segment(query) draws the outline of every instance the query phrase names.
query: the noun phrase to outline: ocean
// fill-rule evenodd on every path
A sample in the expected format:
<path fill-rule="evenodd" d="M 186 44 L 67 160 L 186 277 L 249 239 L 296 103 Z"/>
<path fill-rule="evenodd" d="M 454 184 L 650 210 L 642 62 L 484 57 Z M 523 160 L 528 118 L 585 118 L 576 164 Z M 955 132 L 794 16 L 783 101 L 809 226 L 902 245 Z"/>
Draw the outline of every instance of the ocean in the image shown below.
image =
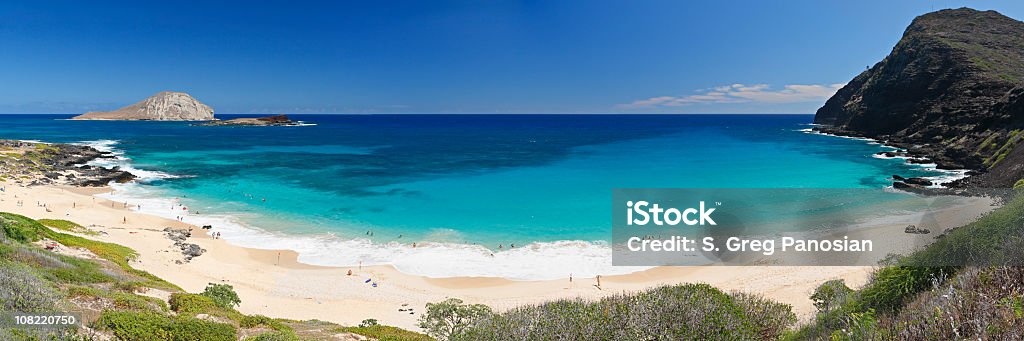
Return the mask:
<path fill-rule="evenodd" d="M 0 138 L 86 144 L 116 153 L 120 158 L 99 165 L 121 167 L 141 177 L 137 183 L 116 185 L 110 198 L 141 205 L 141 211 L 172 218 L 182 214 L 175 203 L 189 207 L 185 222 L 214 226 L 228 242 L 248 247 L 296 250 L 303 263 L 337 266 L 391 264 L 401 271 L 430 277 L 493 276 L 525 280 L 615 274 L 641 270 L 636 267 L 611 267 L 611 192 L 616 188 L 878 188 L 869 200 L 877 205 L 906 195 L 885 190 L 892 175 L 949 178 L 958 174 L 872 155 L 890 148 L 871 141 L 809 133 L 812 115 L 290 115 L 307 124 L 293 127 L 203 127 L 184 122 L 73 121 L 66 115 L 2 115 Z M 877 215 L 894 213 L 872 207 L 869 211 Z M 217 115 L 224 120 L 238 115 Z"/>

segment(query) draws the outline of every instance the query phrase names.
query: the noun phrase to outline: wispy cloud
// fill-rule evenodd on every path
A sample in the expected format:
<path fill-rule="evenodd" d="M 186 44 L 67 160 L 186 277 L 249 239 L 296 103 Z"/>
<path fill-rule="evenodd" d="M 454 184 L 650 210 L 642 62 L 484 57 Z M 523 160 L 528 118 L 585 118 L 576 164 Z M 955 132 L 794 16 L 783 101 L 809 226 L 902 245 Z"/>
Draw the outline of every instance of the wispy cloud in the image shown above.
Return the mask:
<path fill-rule="evenodd" d="M 768 84 L 756 84 L 752 85 L 738 84 L 733 84 L 698 90 L 695 94 L 682 96 L 663 96 L 644 99 L 620 105 L 621 108 L 630 109 L 643 109 L 673 107 L 678 107 L 696 104 L 758 103 L 777 104 L 814 102 L 823 101 L 831 96 L 845 84 L 829 84 L 825 85 L 819 84 L 804 85 L 798 84 L 786 85 L 781 89 L 772 89 Z"/>

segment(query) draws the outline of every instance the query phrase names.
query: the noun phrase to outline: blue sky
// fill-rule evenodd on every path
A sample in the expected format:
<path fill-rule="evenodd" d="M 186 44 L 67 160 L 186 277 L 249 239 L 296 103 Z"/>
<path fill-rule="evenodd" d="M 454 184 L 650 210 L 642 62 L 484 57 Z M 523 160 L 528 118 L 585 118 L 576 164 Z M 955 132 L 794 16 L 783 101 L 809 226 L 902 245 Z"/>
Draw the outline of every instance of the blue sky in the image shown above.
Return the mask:
<path fill-rule="evenodd" d="M 979 9 L 994 9 L 1015 18 L 1024 18 L 1024 3 L 1009 1 L 587 1 L 457 1 L 259 2 L 73 2 L 2 2 L 0 15 L 0 113 L 71 113 L 124 106 L 163 90 L 187 91 L 221 113 L 576 113 L 639 112 L 704 113 L 812 113 L 836 87 L 887 55 L 914 16 L 942 8 L 967 6 Z"/>

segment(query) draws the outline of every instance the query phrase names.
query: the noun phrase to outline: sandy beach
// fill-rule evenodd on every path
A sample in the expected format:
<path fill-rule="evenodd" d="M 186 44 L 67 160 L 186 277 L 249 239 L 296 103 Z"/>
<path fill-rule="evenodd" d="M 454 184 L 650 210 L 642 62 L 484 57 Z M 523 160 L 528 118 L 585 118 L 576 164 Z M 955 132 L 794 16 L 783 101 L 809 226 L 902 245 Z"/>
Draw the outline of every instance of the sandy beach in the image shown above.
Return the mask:
<path fill-rule="evenodd" d="M 481 278 L 469 277 L 435 279 L 401 273 L 389 266 L 347 267 L 322 267 L 298 263 L 296 252 L 284 250 L 262 250 L 239 247 L 222 240 L 212 238 L 197 227 L 181 222 L 138 213 L 125 204 L 94 197 L 98 194 L 109 192 L 110 188 L 85 188 L 54 186 L 23 187 L 6 181 L 4 192 L 0 193 L 0 211 L 11 212 L 37 219 L 66 219 L 100 232 L 98 236 L 85 237 L 124 245 L 135 249 L 140 255 L 132 266 L 152 273 L 191 292 L 201 291 L 208 283 L 227 283 L 234 286 L 242 300 L 239 312 L 295 319 L 317 319 L 350 325 L 357 324 L 364 319 L 375 318 L 385 324 L 416 330 L 415 322 L 427 303 L 454 297 L 473 303 L 482 303 L 500 310 L 522 305 L 569 297 L 597 298 L 617 293 L 635 291 L 659 285 L 692 282 L 707 283 L 725 290 L 755 293 L 792 305 L 802 322 L 813 316 L 814 308 L 808 297 L 816 286 L 830 279 L 844 279 L 852 288 L 864 284 L 872 270 L 869 266 L 821 267 L 746 266 L 742 267 L 660 267 L 632 274 L 602 277 L 599 289 L 594 278 L 581 278 L 541 281 L 515 281 L 498 278 Z M 195 232 L 188 242 L 197 244 L 208 251 L 190 262 L 180 262 L 184 257 L 162 230 L 167 227 L 192 228 Z M 966 210 L 961 209 L 943 214 L 942 228 L 952 228 L 968 222 L 992 207 L 987 201 L 979 200 Z M 883 232 L 891 243 L 900 243 L 903 238 L 920 238 L 903 232 L 904 225 L 870 227 L 872 234 Z"/>

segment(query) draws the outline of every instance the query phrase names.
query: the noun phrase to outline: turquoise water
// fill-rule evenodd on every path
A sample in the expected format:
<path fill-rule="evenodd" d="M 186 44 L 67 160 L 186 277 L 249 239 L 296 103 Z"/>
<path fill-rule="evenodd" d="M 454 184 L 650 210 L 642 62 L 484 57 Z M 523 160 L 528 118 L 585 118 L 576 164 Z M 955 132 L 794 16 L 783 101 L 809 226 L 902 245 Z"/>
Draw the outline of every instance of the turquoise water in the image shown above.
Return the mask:
<path fill-rule="evenodd" d="M 297 127 L 197 127 L 178 122 L 111 122 L 59 120 L 64 116 L 4 115 L 0 136 L 7 138 L 87 143 L 123 154 L 123 159 L 105 165 L 126 167 L 144 176 L 142 183 L 117 186 L 113 198 L 141 204 L 144 212 L 172 217 L 183 214 L 175 204 L 188 206 L 187 222 L 213 225 L 228 241 L 249 247 L 297 249 L 303 262 L 327 265 L 393 264 L 402 271 L 438 277 L 462 275 L 495 276 L 523 279 L 564 277 L 566 273 L 589 274 L 627 272 L 637 269 L 610 267 L 609 250 L 612 188 L 886 188 L 891 175 L 940 177 L 950 175 L 893 159 L 872 158 L 872 154 L 888 148 L 867 141 L 808 134 L 811 115 L 366 115 L 296 116 L 312 125 Z M 873 196 L 897 200 L 903 194 Z"/>

